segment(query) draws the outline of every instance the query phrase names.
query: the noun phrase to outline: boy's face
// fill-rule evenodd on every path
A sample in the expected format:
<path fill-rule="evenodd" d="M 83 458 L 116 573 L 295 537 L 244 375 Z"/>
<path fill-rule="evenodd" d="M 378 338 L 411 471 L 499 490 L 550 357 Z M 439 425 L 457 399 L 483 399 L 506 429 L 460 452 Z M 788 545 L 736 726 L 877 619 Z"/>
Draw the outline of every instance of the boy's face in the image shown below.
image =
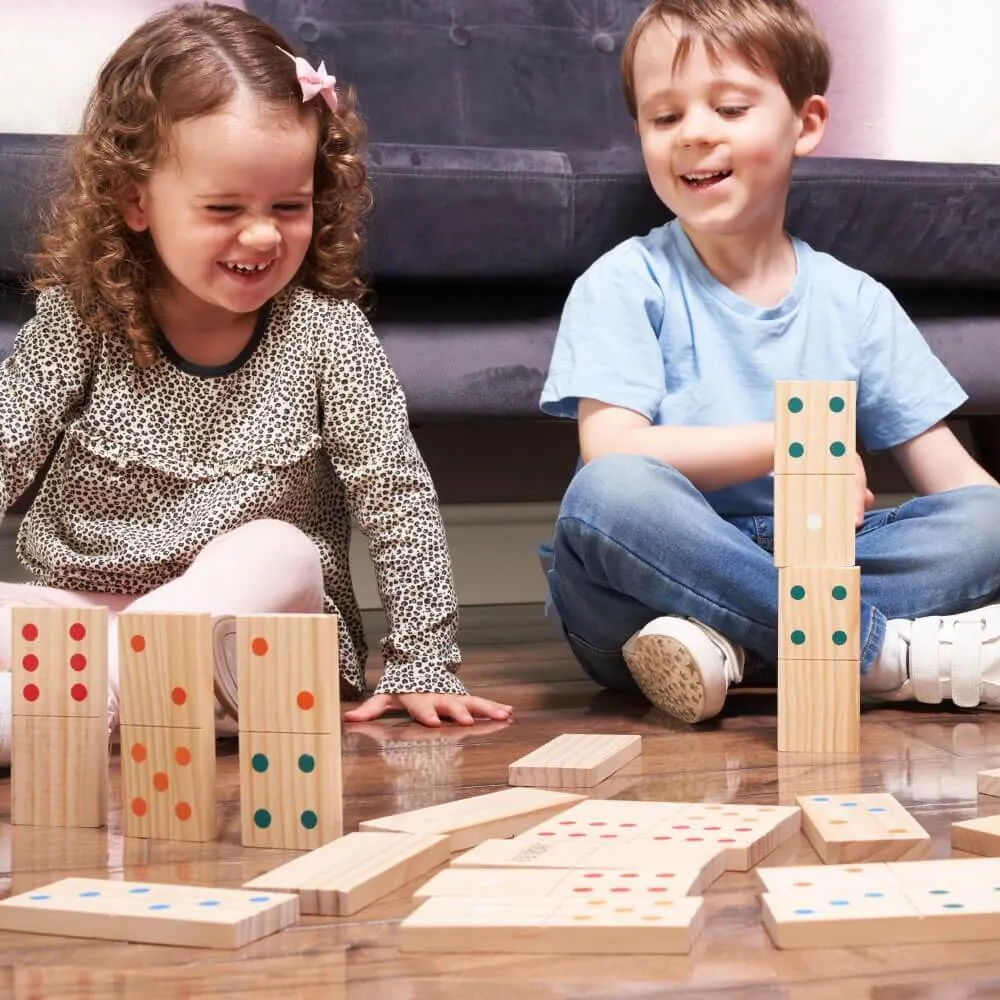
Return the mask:
<path fill-rule="evenodd" d="M 759 74 L 737 57 L 722 53 L 720 64 L 714 65 L 700 40 L 693 45 L 686 61 L 674 73 L 673 62 L 678 39 L 669 22 L 655 22 L 642 35 L 635 50 L 634 71 L 638 130 L 647 171 L 655 192 L 690 233 L 719 236 L 768 235 L 783 225 L 786 196 L 794 157 L 812 152 L 821 137 L 826 114 L 823 98 L 810 98 L 802 109 L 794 109 L 775 76 Z"/>
<path fill-rule="evenodd" d="M 170 152 L 124 209 L 127 223 L 136 230 L 149 229 L 163 270 L 162 287 L 174 309 L 207 323 L 226 321 L 256 311 L 294 278 L 311 244 L 313 224 L 313 174 L 319 129 L 316 120 L 300 121 L 294 112 L 280 114 L 239 99 L 221 112 L 178 123 L 172 131 Z"/>

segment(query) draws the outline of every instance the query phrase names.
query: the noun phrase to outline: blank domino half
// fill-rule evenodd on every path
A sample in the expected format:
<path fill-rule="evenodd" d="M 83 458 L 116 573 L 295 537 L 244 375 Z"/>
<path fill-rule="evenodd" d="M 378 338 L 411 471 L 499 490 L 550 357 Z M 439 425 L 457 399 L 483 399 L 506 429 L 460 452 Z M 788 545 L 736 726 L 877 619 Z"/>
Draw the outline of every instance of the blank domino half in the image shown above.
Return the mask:
<path fill-rule="evenodd" d="M 513 786 L 526 786 L 568 788 L 586 788 L 598 784 L 636 758 L 641 752 L 641 736 L 632 735 L 563 734 L 509 765 L 508 783 Z"/>
<path fill-rule="evenodd" d="M 471 900 L 465 897 L 439 896 L 428 899 L 400 924 L 400 949 L 405 952 L 502 952 L 510 954 L 564 953 L 605 954 L 687 954 L 698 935 L 705 919 L 701 897 L 661 898 L 611 905 L 603 899 L 501 899 Z"/>
<path fill-rule="evenodd" d="M 884 793 L 853 795 L 824 795 L 800 796 L 797 800 L 802 810 L 803 830 L 813 847 L 826 864 L 873 861 L 916 860 L 930 856 L 931 837 L 891 794 Z"/>
<path fill-rule="evenodd" d="M 359 824 L 359 831 L 407 832 L 448 836 L 450 851 L 455 852 L 474 846 L 489 838 L 510 837 L 584 800 L 584 795 L 530 788 L 511 788 L 500 791 L 366 821 Z"/>
<path fill-rule="evenodd" d="M 954 849 L 987 857 L 1000 857 L 1000 815 L 985 817 L 979 817 L 971 820 L 953 823 L 951 827 L 951 845 Z"/>
<path fill-rule="evenodd" d="M 298 922 L 299 902 L 296 895 L 213 888 L 77 878 L 68 878 L 0 901 L 0 929 L 40 934 L 192 947 L 236 949 Z"/>
<path fill-rule="evenodd" d="M 982 795 L 1000 796 L 1000 769 L 983 770 L 978 773 L 978 793 Z"/>
<path fill-rule="evenodd" d="M 245 883 L 244 889 L 299 893 L 300 913 L 335 916 L 350 915 L 448 860 L 450 856 L 447 836 L 381 832 L 359 832 L 349 834 Z"/>

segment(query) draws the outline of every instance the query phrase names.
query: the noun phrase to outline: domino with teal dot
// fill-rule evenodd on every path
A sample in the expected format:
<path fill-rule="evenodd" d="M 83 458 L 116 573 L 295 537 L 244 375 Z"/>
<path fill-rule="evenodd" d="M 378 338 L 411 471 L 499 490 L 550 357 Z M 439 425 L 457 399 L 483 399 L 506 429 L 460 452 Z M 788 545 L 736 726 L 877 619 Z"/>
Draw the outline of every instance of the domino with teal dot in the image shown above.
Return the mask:
<path fill-rule="evenodd" d="M 855 475 L 856 447 L 856 383 L 852 381 L 780 381 L 775 384 L 775 440 L 774 475 Z"/>
<path fill-rule="evenodd" d="M 779 659 L 810 660 L 858 660 L 860 653 L 859 625 L 860 619 L 860 568 L 856 566 L 844 567 L 787 566 L 779 568 Z"/>

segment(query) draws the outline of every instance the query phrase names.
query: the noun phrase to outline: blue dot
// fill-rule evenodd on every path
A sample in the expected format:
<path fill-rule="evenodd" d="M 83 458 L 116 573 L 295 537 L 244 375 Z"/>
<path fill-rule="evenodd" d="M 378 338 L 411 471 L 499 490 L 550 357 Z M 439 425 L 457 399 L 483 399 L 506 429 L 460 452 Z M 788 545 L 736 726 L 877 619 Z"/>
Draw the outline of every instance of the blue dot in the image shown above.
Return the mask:
<path fill-rule="evenodd" d="M 256 896 L 250 898 L 249 903 L 266 903 L 271 901 L 270 897 L 264 896 Z"/>
<path fill-rule="evenodd" d="M 951 909 L 960 909 L 964 908 L 964 904 L 958 903 L 943 903 L 944 908 Z"/>
<path fill-rule="evenodd" d="M 47 900 L 53 898 L 48 894 L 36 894 L 28 897 L 30 901 L 42 901 Z"/>
<path fill-rule="evenodd" d="M 266 829 L 271 825 L 272 819 L 270 812 L 266 809 L 261 808 L 261 809 L 256 810 L 253 817 L 255 825 L 259 828 Z"/>
<path fill-rule="evenodd" d="M 874 813 L 881 813 L 886 812 L 886 807 L 869 807 L 869 812 Z"/>
<path fill-rule="evenodd" d="M 830 901 L 830 905 L 833 906 L 841 907 L 850 905 L 848 900 L 835 899 Z"/>
<path fill-rule="evenodd" d="M 96 897 L 100 896 L 101 892 L 98 890 L 87 890 L 79 893 L 79 896 L 87 898 Z"/>
<path fill-rule="evenodd" d="M 318 823 L 318 816 L 313 810 L 305 810 L 301 815 L 300 820 L 303 827 L 309 830 L 314 829 Z"/>
<path fill-rule="evenodd" d="M 826 802 L 830 801 L 830 796 L 814 796 L 811 801 L 820 802 Z"/>
<path fill-rule="evenodd" d="M 798 910 L 793 911 L 794 915 L 802 916 L 807 915 L 811 915 L 815 913 L 815 911 L 807 908 L 797 909 Z"/>
<path fill-rule="evenodd" d="M 154 903 L 149 906 L 150 910 L 160 911 L 165 910 L 170 908 L 170 904 L 164 903 Z"/>
<path fill-rule="evenodd" d="M 858 803 L 854 801 L 847 801 L 842 803 L 842 806 L 846 808 L 854 808 L 858 806 Z"/>
<path fill-rule="evenodd" d="M 145 894 L 151 891 L 148 887 L 136 887 L 129 890 L 130 894 Z"/>
<path fill-rule="evenodd" d="M 929 891 L 929 894 L 934 895 L 948 895 L 950 890 L 938 889 L 933 889 Z"/>
<path fill-rule="evenodd" d="M 884 893 L 880 891 L 869 891 L 864 894 L 865 898 L 884 898 Z"/>
<path fill-rule="evenodd" d="M 210 899 L 208 900 L 199 901 L 198 905 L 204 907 L 212 907 L 221 905 L 219 900 Z"/>

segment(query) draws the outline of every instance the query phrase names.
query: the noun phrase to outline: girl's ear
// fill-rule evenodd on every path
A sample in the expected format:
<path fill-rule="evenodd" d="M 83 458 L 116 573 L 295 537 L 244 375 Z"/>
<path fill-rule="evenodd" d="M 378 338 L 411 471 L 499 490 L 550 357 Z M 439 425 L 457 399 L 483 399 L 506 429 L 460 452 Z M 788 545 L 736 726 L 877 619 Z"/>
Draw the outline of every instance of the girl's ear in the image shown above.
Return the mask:
<path fill-rule="evenodd" d="M 147 208 L 147 201 L 148 195 L 145 187 L 135 182 L 128 182 L 122 191 L 120 198 L 120 205 L 125 224 L 135 232 L 142 232 L 148 229 Z"/>

